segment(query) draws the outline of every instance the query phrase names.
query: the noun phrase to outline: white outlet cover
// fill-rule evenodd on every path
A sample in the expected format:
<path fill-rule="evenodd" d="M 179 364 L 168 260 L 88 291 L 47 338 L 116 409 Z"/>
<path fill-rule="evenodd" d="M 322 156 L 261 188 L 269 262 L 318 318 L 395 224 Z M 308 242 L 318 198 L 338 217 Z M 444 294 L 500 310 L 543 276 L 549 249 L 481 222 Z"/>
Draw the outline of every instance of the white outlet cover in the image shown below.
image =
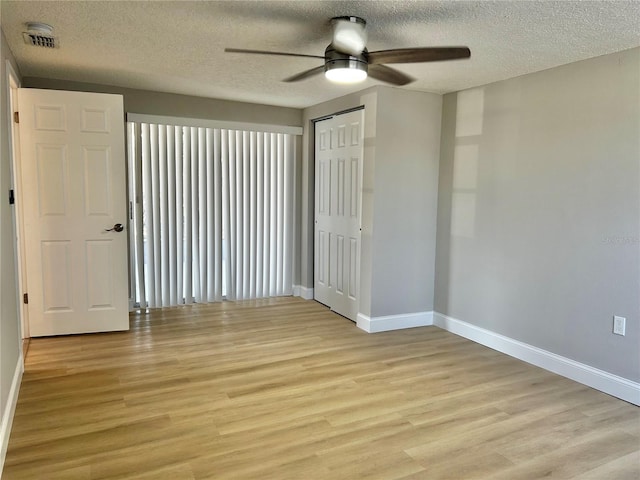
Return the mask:
<path fill-rule="evenodd" d="M 620 335 L 625 336 L 626 319 L 627 318 L 618 316 L 614 316 L 613 329 L 613 333 L 616 334 Z"/>

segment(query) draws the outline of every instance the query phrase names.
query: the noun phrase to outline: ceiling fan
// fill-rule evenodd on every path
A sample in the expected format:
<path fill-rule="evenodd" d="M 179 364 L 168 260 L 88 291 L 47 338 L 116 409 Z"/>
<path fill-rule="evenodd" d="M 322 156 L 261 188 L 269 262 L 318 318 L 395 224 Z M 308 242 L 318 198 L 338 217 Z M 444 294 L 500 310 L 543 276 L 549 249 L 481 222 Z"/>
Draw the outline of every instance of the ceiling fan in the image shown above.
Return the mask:
<path fill-rule="evenodd" d="M 365 80 L 368 76 L 384 82 L 400 86 L 410 83 L 415 80 L 408 75 L 384 64 L 391 63 L 419 63 L 469 58 L 471 54 L 468 47 L 425 47 L 384 50 L 369 52 L 366 48 L 366 20 L 356 16 L 342 16 L 332 18 L 333 30 L 333 38 L 331 44 L 326 48 L 324 56 L 268 51 L 231 48 L 225 48 L 225 52 L 315 58 L 323 60 L 325 64 L 302 72 L 284 79 L 283 82 L 294 82 L 306 79 L 323 72 L 329 80 L 339 83 L 354 83 Z"/>

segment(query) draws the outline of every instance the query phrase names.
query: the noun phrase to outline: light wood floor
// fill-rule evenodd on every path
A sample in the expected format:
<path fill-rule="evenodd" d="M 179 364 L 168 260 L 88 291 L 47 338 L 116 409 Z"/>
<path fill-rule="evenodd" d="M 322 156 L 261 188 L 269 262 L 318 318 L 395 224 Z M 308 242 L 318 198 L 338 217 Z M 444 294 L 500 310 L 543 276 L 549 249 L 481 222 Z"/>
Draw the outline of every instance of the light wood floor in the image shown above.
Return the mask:
<path fill-rule="evenodd" d="M 640 408 L 432 327 L 369 335 L 315 302 L 287 298 L 267 301 L 178 308 L 131 316 L 131 332 L 32 340 L 7 455 L 3 479 L 140 479 L 298 479 L 481 479 L 502 480 L 553 478 L 604 480 L 640 478 Z"/>

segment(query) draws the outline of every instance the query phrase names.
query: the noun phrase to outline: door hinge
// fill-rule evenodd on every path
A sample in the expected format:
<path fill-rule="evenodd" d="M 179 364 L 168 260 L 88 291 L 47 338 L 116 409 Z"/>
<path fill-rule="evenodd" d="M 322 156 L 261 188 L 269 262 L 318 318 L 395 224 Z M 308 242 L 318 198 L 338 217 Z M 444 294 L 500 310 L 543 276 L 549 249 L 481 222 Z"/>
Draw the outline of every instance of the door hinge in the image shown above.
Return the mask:
<path fill-rule="evenodd" d="M 19 116 L 19 112 L 17 111 L 15 112 L 14 113 L 14 122 L 19 124 L 20 122 Z"/>
<path fill-rule="evenodd" d="M 24 293 L 23 296 L 23 303 L 28 305 L 29 301 L 28 293 Z"/>
<path fill-rule="evenodd" d="M 9 204 L 11 205 L 15 204 L 14 190 L 12 189 L 10 189 L 9 192 Z"/>

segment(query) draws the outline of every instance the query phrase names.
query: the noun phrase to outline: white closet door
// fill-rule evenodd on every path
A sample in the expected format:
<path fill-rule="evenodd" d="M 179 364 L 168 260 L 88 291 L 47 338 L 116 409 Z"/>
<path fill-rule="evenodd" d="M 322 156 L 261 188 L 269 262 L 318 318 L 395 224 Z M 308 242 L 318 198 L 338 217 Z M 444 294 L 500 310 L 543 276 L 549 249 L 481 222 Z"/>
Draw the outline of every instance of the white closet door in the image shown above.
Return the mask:
<path fill-rule="evenodd" d="M 360 268 L 361 194 L 363 157 L 363 110 L 358 110 L 320 121 L 315 124 L 315 219 L 314 286 L 315 299 L 355 322 L 358 311 L 359 272 Z"/>
<path fill-rule="evenodd" d="M 25 246 L 29 304 L 30 334 L 37 336 L 128 330 L 127 235 L 122 230 L 127 223 L 123 99 L 117 95 L 30 89 L 19 89 L 22 184 L 23 219 L 26 236 Z"/>

